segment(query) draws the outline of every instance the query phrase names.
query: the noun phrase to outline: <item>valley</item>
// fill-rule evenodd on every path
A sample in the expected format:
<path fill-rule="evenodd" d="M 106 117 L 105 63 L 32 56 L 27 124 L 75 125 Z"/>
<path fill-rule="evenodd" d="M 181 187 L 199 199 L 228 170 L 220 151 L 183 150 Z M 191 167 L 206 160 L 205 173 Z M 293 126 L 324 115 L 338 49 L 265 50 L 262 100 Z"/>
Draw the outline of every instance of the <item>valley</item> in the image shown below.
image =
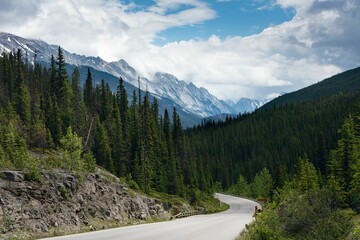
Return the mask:
<path fill-rule="evenodd" d="M 139 87 L 128 76 L 137 77 L 137 72 L 123 61 L 107 63 L 100 59 L 71 54 L 58 47 L 40 42 L 2 34 L 7 42 L 23 46 L 16 51 L 3 53 L 0 58 L 0 201 L 1 237 L 5 239 L 25 239 L 66 234 L 117 227 L 128 224 L 165 220 L 183 211 L 205 208 L 209 214 L 225 209 L 212 195 L 217 191 L 239 196 L 266 200 L 264 210 L 240 237 L 246 239 L 345 239 L 359 236 L 357 220 L 359 212 L 360 166 L 360 107 L 360 68 L 355 68 L 336 75 L 300 90 L 285 94 L 269 102 L 245 100 L 255 110 L 231 115 L 222 114 L 222 106 L 234 107 L 214 97 L 206 90 L 184 82 L 169 74 L 158 73 L 153 81 L 141 78 Z M 202 227 L 184 232 L 182 238 L 200 237 L 209 238 L 204 232 L 233 240 L 252 220 L 254 202 L 218 195 L 233 207 L 227 212 L 191 217 L 187 219 L 91 233 L 95 238 L 102 234 L 134 236 L 139 239 L 146 237 L 166 238 L 162 225 L 181 232 L 188 224 Z M 31 44 L 57 50 L 47 62 L 29 62 L 28 54 Z M 71 64 L 82 59 L 88 61 L 90 66 Z M 110 72 L 121 69 L 123 75 L 114 76 Z M 220 114 L 212 119 L 201 121 L 202 117 Z M 95 61 L 102 63 L 104 68 L 96 70 Z M 141 88 L 141 81 L 148 83 L 148 91 Z M 143 231 L 153 226 L 160 226 L 160 230 Z M 182 117 L 192 122 L 191 126 L 184 124 Z M 244 214 L 244 221 L 233 221 Z M 236 201 L 235 211 L 231 200 Z M 216 230 L 218 226 L 227 233 Z"/>

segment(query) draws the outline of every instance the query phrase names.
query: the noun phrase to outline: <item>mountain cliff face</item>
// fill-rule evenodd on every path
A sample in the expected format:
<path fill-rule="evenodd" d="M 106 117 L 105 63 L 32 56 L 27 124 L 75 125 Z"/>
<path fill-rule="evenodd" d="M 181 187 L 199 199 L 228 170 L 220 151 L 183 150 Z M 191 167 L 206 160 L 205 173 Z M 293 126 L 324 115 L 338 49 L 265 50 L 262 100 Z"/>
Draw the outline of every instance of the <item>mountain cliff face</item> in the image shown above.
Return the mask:
<path fill-rule="evenodd" d="M 200 122 L 201 118 L 222 114 L 236 114 L 246 112 L 251 112 L 262 105 L 262 101 L 241 98 L 238 103 L 230 104 L 217 98 L 211 94 L 204 88 L 199 88 L 192 83 L 187 83 L 178 79 L 171 74 L 158 72 L 154 74 L 151 79 L 143 78 L 140 79 L 140 86 L 143 91 L 147 90 L 154 96 L 161 100 L 165 100 L 167 104 L 161 104 L 170 109 L 175 105 L 181 118 L 188 119 L 188 123 L 184 125 L 191 125 Z M 141 75 L 123 59 L 113 62 L 107 62 L 99 57 L 90 57 L 73 53 L 63 50 L 63 52 L 66 62 L 70 65 L 88 67 L 99 72 L 94 77 L 96 82 L 102 79 L 96 79 L 96 76 L 103 76 L 109 74 L 117 78 L 122 77 L 124 81 L 138 88 L 138 77 Z M 25 60 L 31 63 L 38 62 L 48 66 L 52 55 L 57 56 L 58 46 L 54 45 L 50 45 L 43 41 L 37 40 L 27 39 L 7 33 L 0 33 L 0 51 L 10 51 L 20 49 L 25 53 Z M 110 84 L 115 91 L 115 84 Z M 103 80 L 109 81 L 108 77 Z M 128 91 L 130 96 L 132 91 Z M 83 75 L 82 79 L 86 78 Z"/>

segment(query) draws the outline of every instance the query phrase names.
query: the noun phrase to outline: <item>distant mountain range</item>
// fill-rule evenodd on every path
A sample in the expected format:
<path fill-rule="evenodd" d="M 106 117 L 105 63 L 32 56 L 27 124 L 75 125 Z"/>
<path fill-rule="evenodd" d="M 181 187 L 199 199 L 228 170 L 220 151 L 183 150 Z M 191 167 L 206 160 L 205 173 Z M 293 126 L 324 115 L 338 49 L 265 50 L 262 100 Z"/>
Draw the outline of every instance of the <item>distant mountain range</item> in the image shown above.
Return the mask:
<path fill-rule="evenodd" d="M 235 115 L 246 112 L 251 112 L 265 104 L 268 101 L 255 100 L 244 98 L 240 98 L 238 102 L 224 101 L 219 99 L 210 93 L 204 88 L 200 88 L 191 83 L 187 83 L 178 79 L 174 76 L 170 74 L 162 72 L 157 72 L 149 79 L 140 77 L 140 86 L 143 91 L 147 90 L 155 97 L 159 100 L 160 110 L 167 108 L 170 110 L 175 106 L 185 126 L 190 126 L 198 123 L 204 118 L 224 114 L 230 114 Z M 138 88 L 138 77 L 141 75 L 123 59 L 113 62 L 108 62 L 98 57 L 87 56 L 71 53 L 63 49 L 64 56 L 67 63 L 69 72 L 77 66 L 81 69 L 82 79 L 84 81 L 88 66 L 91 70 L 95 82 L 99 82 L 103 79 L 108 82 L 111 88 L 115 91 L 120 75 L 126 83 L 125 86 L 130 98 L 134 89 Z M 58 46 L 54 45 L 50 45 L 41 40 L 27 39 L 8 33 L 0 32 L 0 52 L 4 51 L 9 52 L 21 48 L 25 56 L 25 60 L 31 63 L 35 61 L 48 67 L 52 55 L 57 56 Z"/>

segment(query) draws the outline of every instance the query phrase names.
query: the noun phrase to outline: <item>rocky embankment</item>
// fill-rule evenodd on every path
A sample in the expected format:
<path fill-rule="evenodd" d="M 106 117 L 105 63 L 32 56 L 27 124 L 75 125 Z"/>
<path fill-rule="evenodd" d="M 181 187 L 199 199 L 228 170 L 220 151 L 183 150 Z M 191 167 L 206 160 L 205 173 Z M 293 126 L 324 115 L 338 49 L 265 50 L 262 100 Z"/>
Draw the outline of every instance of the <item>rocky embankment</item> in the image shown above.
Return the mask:
<path fill-rule="evenodd" d="M 41 174 L 41 182 L 27 181 L 23 172 L 15 171 L 1 171 L 0 176 L 0 239 L 27 239 L 37 237 L 63 234 L 117 226 L 132 222 L 154 219 L 166 219 L 170 217 L 169 209 L 166 209 L 166 205 L 155 199 L 138 194 L 129 189 L 124 185 L 114 180 L 115 178 L 101 174 L 93 173 L 81 176 L 67 172 L 45 172 Z"/>

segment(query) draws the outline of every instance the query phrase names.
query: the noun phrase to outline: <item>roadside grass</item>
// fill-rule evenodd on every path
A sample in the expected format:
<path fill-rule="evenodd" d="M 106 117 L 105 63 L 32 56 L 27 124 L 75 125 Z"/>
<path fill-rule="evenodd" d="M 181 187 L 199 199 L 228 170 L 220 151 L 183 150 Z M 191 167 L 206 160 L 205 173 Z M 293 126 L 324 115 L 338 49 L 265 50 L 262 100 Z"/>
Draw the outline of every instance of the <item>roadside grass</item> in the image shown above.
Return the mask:
<path fill-rule="evenodd" d="M 353 215 L 351 217 L 352 224 L 353 222 L 353 227 L 351 232 L 348 238 L 350 240 L 359 240 L 360 238 L 360 215 L 358 212 L 357 215 L 354 211 L 350 210 L 352 212 L 349 214 Z"/>
<path fill-rule="evenodd" d="M 230 207 L 226 204 L 221 202 L 212 195 L 200 192 L 196 192 L 196 201 L 190 194 L 186 197 L 182 197 L 165 193 L 154 191 L 149 192 L 149 196 L 157 199 L 164 203 L 164 207 L 168 210 L 171 209 L 172 216 L 182 212 L 198 210 L 200 211 L 205 210 L 206 213 L 214 213 L 224 211 Z"/>

